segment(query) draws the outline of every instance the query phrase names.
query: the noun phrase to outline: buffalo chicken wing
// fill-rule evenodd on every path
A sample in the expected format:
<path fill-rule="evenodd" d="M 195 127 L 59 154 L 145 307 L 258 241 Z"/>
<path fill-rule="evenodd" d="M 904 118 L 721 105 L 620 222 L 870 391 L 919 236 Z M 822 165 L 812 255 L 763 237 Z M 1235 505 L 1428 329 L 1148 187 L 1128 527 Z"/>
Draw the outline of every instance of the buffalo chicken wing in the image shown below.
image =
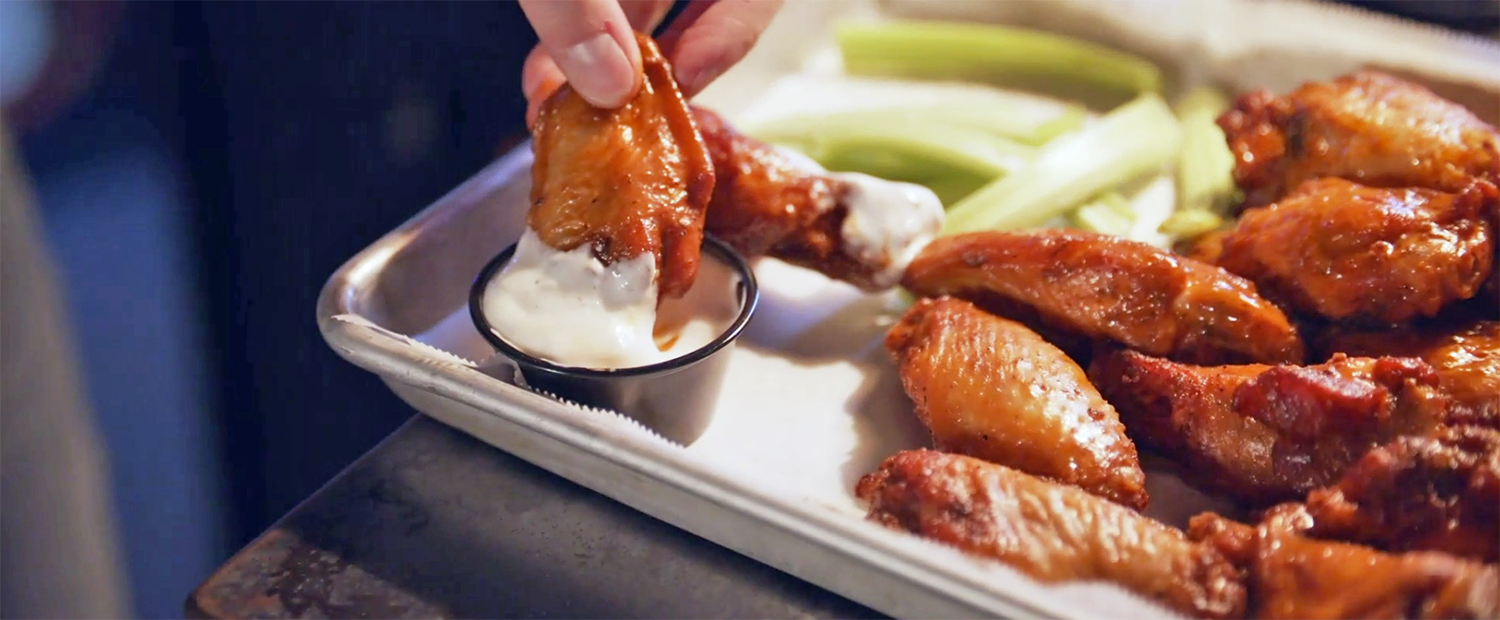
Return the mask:
<path fill-rule="evenodd" d="M 928 297 L 947 295 L 967 299 L 1001 315 L 1026 322 L 1049 337 L 1061 331 L 1060 345 L 1076 350 L 1076 345 L 1062 342 L 1068 336 L 1114 341 L 1148 353 L 1196 363 L 1302 362 L 1303 343 L 1283 311 L 1260 297 L 1251 283 L 1212 265 L 1177 256 L 1144 243 L 1083 231 L 1051 229 L 1026 232 L 982 232 L 939 238 L 925 248 L 908 269 L 903 284 L 911 293 Z"/>
<path fill-rule="evenodd" d="M 1095 357 L 1088 374 L 1107 400 L 1115 405 L 1132 438 L 1140 445 L 1154 449 L 1189 466 L 1189 475 L 1205 486 L 1245 502 L 1257 504 L 1298 499 L 1311 490 L 1334 483 L 1348 467 L 1374 447 L 1404 434 L 1419 434 L 1436 430 L 1448 414 L 1449 401 L 1435 390 L 1437 380 L 1433 369 L 1421 360 L 1406 358 L 1350 358 L 1341 356 L 1317 366 L 1270 366 L 1258 365 L 1206 367 L 1181 364 L 1127 350 L 1115 350 Z"/>
<path fill-rule="evenodd" d="M 1432 190 L 1376 188 L 1337 178 L 1309 180 L 1275 204 L 1246 212 L 1232 231 L 1222 237 L 1217 265 L 1254 282 L 1261 293 L 1302 313 L 1331 320 L 1375 324 L 1396 324 L 1418 317 L 1432 317 L 1451 303 L 1474 297 L 1494 267 L 1494 234 L 1489 213 L 1500 207 L 1500 193 L 1488 182 L 1475 182 L 1455 194 Z"/>
<path fill-rule="evenodd" d="M 1380 73 L 1363 71 L 1328 82 L 1310 82 L 1280 98 L 1265 90 L 1243 95 L 1218 119 L 1236 159 L 1235 181 L 1246 193 L 1245 207 L 1270 204 L 1306 181 L 1324 177 L 1339 177 L 1378 187 L 1416 187 L 1448 192 L 1462 192 L 1475 178 L 1500 184 L 1500 138 L 1495 129 L 1461 106 L 1441 98 L 1424 87 Z"/>
<path fill-rule="evenodd" d="M 1439 551 L 1490 563 L 1500 560 L 1500 431 L 1475 427 L 1445 428 L 1429 436 L 1401 437 L 1368 453 L 1347 470 L 1335 486 L 1313 491 L 1304 503 L 1283 504 L 1268 511 L 1264 519 L 1315 538 L 1357 542 L 1388 551 Z"/>
<path fill-rule="evenodd" d="M 1310 620 L 1319 619 L 1492 619 L 1500 615 L 1500 569 L 1434 552 L 1388 554 L 1358 545 L 1309 539 L 1271 522 L 1251 527 L 1210 513 L 1193 518 L 1188 533 L 1190 539 L 1211 544 L 1244 571 L 1249 597 L 1249 618 Z"/>
<path fill-rule="evenodd" d="M 1479 321 L 1453 326 L 1434 325 L 1396 330 L 1362 331 L 1342 329 L 1329 330 L 1316 340 L 1326 356 L 1341 352 L 1356 356 L 1396 356 L 1421 358 L 1435 369 L 1441 390 L 1453 399 L 1455 409 L 1452 416 L 1454 423 L 1500 429 L 1500 321 Z"/>
<path fill-rule="evenodd" d="M 645 75 L 639 93 L 622 107 L 611 110 L 595 108 L 565 84 L 541 105 L 533 130 L 535 158 L 528 225 L 546 245 L 565 252 L 588 243 L 604 265 L 650 253 L 655 255 L 660 299 L 682 297 L 691 287 L 697 273 L 706 209 L 714 190 L 714 168 L 689 109 L 672 76 L 672 69 L 650 37 L 638 34 Z"/>
<path fill-rule="evenodd" d="M 1061 351 L 1021 324 L 983 312 L 966 301 L 949 298 L 919 300 L 887 335 L 886 346 L 898 363 L 903 384 L 915 404 L 915 412 L 932 433 L 937 448 L 1000 463 L 1037 476 L 1080 487 L 1086 491 L 1140 510 L 1148 503 L 1137 452 L 1113 408 L 1088 381 L 1083 371 Z"/>
<path fill-rule="evenodd" d="M 884 290 L 896 284 L 916 248 L 936 234 L 942 223 L 942 205 L 935 195 L 921 186 L 863 177 L 864 183 L 851 182 L 849 175 L 830 174 L 815 162 L 740 134 L 714 112 L 696 107 L 694 112 L 718 176 L 706 222 L 707 232 L 749 257 L 769 256 L 869 290 Z M 870 216 L 855 205 L 898 211 L 880 216 L 895 226 L 871 226 L 859 218 Z"/>
<path fill-rule="evenodd" d="M 898 452 L 858 482 L 856 495 L 868 504 L 868 518 L 887 527 L 911 532 L 986 558 L 997 560 L 1042 582 L 1106 580 L 1193 617 L 1236 618 L 1243 612 L 1245 593 L 1234 568 L 1213 548 L 1188 541 L 1182 532 L 1076 488 L 1053 483 L 998 465 L 965 456 L 925 450 Z"/>

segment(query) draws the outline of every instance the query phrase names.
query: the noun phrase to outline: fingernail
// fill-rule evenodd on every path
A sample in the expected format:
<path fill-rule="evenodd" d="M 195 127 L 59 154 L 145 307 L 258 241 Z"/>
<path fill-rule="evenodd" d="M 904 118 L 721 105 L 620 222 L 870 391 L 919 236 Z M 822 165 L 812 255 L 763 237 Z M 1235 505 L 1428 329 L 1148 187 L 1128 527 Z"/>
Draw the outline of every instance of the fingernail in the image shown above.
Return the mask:
<path fill-rule="evenodd" d="M 624 103 L 635 87 L 636 72 L 624 51 L 616 40 L 607 33 L 601 33 L 566 49 L 554 59 L 573 87 L 586 100 L 597 107 L 615 107 Z"/>

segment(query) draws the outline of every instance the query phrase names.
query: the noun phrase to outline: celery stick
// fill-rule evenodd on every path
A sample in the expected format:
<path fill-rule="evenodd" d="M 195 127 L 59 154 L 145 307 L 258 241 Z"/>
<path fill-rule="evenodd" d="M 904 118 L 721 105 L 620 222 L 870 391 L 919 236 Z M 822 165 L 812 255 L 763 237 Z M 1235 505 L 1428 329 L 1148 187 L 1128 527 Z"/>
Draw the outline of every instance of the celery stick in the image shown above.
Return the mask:
<path fill-rule="evenodd" d="M 960 126 L 1026 145 L 1039 146 L 1062 134 L 1081 128 L 1086 118 L 1086 111 L 1079 106 L 1069 105 L 1057 109 L 1036 105 L 983 105 L 970 102 L 855 110 L 837 113 L 800 116 L 777 121 L 751 132 L 766 131 L 780 134 L 824 131 L 831 124 L 842 126 L 864 124 L 919 129 L 935 122 Z"/>
<path fill-rule="evenodd" d="M 935 80 L 960 80 L 985 82 L 1008 88 L 1044 92 L 1068 99 L 1082 100 L 1105 109 L 1131 99 L 1138 94 L 1161 91 L 1163 81 L 1159 68 L 1142 58 L 1082 40 L 1048 33 L 1002 26 L 924 21 L 902 21 L 885 23 L 841 23 L 835 35 L 842 52 L 845 70 L 848 74 Z"/>
<path fill-rule="evenodd" d="M 1129 237 L 1134 227 L 1136 216 L 1133 204 L 1118 193 L 1109 192 L 1081 206 L 1069 215 L 1069 219 L 1075 227 L 1085 230 L 1124 237 Z"/>
<path fill-rule="evenodd" d="M 934 192 L 945 206 L 955 205 L 988 183 L 994 180 L 965 174 L 953 174 L 924 181 L 912 181 L 927 187 Z"/>
<path fill-rule="evenodd" d="M 1214 120 L 1230 105 L 1228 97 L 1217 89 L 1201 87 L 1192 91 L 1179 102 L 1177 112 L 1183 129 L 1182 148 L 1177 160 L 1176 175 L 1178 198 L 1177 213 L 1168 221 L 1175 232 L 1168 232 L 1168 224 L 1163 223 L 1162 232 L 1169 234 L 1187 234 L 1225 215 L 1234 202 L 1237 189 L 1233 179 L 1234 157 L 1228 146 L 1225 135 Z"/>
<path fill-rule="evenodd" d="M 982 175 L 914 157 L 896 151 L 862 149 L 837 149 L 823 152 L 815 160 L 829 170 L 837 172 L 858 172 L 889 180 L 908 182 L 926 186 L 936 194 L 944 205 L 952 205 L 996 178 L 988 174 Z"/>
<path fill-rule="evenodd" d="M 1165 102 L 1156 94 L 1145 94 L 1103 116 L 1098 122 L 1077 133 L 1066 135 L 1048 144 L 1026 169 L 991 183 L 950 208 L 944 232 L 950 234 L 991 229 L 1008 229 L 1034 227 L 1065 213 L 1086 200 L 1127 182 L 1160 170 L 1173 162 L 1181 141 L 1181 129 Z"/>
<path fill-rule="evenodd" d="M 1036 152 L 1034 148 L 995 136 L 973 131 L 963 126 L 938 122 L 904 125 L 870 124 L 853 117 L 831 117 L 817 127 L 790 123 L 785 125 L 770 125 L 757 129 L 752 135 L 768 142 L 793 145 L 818 160 L 834 150 L 849 149 L 891 150 L 993 179 L 1024 167 Z"/>
<path fill-rule="evenodd" d="M 1212 211 L 1206 210 L 1180 210 L 1175 212 L 1161 224 L 1158 231 L 1173 238 L 1190 239 L 1221 228 L 1227 221 L 1224 217 Z"/>

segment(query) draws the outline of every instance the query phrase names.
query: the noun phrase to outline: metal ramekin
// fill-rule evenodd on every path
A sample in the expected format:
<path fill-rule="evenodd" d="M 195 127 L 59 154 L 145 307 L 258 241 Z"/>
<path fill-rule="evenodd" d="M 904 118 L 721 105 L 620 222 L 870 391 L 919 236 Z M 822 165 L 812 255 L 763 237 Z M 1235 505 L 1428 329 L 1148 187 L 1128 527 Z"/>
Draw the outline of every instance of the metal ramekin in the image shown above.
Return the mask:
<path fill-rule="evenodd" d="M 634 419 L 663 437 L 683 445 L 689 445 L 702 434 L 709 424 L 729 361 L 727 354 L 748 323 L 758 304 L 759 292 L 754 273 L 747 262 L 721 241 L 705 236 L 702 247 L 704 260 L 717 260 L 731 267 L 741 278 L 736 290 L 741 306 L 738 315 L 725 331 L 707 345 L 680 357 L 646 366 L 609 370 L 562 366 L 530 355 L 509 344 L 489 323 L 483 313 L 484 292 L 495 274 L 508 262 L 516 249 L 514 244 L 498 254 L 483 267 L 471 287 L 469 301 L 471 319 L 482 336 L 502 355 L 517 365 L 525 386 L 585 405 L 615 411 Z"/>

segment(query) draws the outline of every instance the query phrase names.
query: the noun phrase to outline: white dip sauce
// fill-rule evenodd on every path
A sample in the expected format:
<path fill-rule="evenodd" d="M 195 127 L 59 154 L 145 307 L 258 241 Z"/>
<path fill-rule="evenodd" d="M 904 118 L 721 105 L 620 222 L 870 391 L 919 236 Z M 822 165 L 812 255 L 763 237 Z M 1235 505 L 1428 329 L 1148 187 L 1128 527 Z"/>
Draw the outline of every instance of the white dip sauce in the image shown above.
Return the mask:
<path fill-rule="evenodd" d="M 811 173 L 828 175 L 847 184 L 848 190 L 838 201 L 849 211 L 840 229 L 846 254 L 874 270 L 872 282 L 883 289 L 898 284 L 907 267 L 924 246 L 936 237 L 943 227 L 945 212 L 940 199 L 929 189 L 921 185 L 891 181 L 859 173 L 831 173 L 803 153 L 779 146 L 778 151 L 796 166 Z"/>
<path fill-rule="evenodd" d="M 845 245 L 845 253 L 866 265 L 879 266 L 872 279 L 873 283 L 883 288 L 894 286 L 899 283 L 907 267 L 924 246 L 933 240 L 943 227 L 945 212 L 940 200 L 931 190 L 921 185 L 890 181 L 858 173 L 837 173 L 833 175 L 849 184 L 849 189 L 841 201 L 849 211 L 840 229 Z"/>
<path fill-rule="evenodd" d="M 655 255 L 648 253 L 606 266 L 596 259 L 587 244 L 563 253 L 547 245 L 528 229 L 523 235 L 512 258 L 485 289 L 481 307 L 489 323 L 504 340 L 524 352 L 562 366 L 601 369 L 616 369 L 650 365 L 685 355 L 710 343 L 727 329 L 739 313 L 738 274 L 711 254 L 704 252 L 693 288 L 683 298 L 664 301 L 658 314 Z"/>

